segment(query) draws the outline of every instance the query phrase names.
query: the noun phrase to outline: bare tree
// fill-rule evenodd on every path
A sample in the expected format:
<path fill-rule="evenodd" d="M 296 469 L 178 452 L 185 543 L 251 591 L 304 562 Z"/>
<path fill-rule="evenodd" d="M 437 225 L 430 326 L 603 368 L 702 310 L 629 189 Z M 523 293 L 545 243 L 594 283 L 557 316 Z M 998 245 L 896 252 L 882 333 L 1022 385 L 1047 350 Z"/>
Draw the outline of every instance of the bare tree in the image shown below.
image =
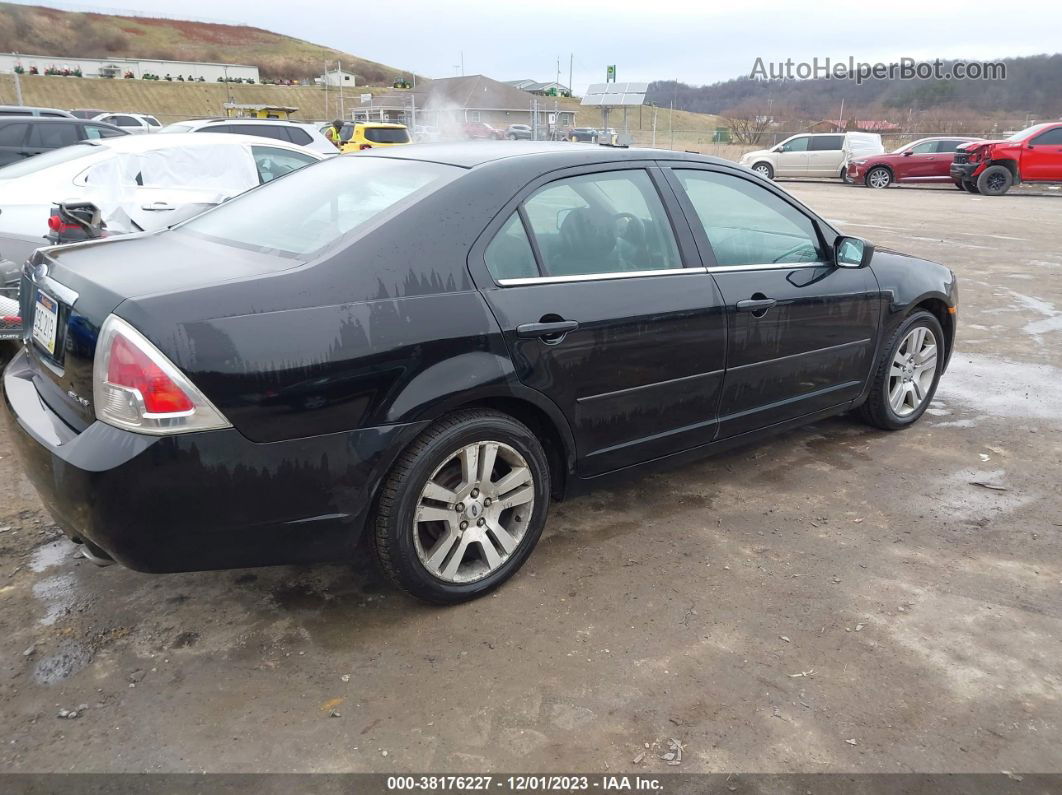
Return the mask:
<path fill-rule="evenodd" d="M 776 126 L 775 120 L 780 111 L 778 105 L 756 100 L 747 100 L 721 113 L 720 117 L 724 120 L 729 128 L 731 137 L 735 143 L 746 144 L 758 144 L 768 130 Z"/>

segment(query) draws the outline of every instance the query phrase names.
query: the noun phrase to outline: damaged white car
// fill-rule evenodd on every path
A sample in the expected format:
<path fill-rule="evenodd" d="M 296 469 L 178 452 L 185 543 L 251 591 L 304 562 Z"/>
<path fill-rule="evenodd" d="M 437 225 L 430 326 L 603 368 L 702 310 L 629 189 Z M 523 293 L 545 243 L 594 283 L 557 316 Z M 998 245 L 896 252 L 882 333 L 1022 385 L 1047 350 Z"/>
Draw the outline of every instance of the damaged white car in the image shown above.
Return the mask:
<path fill-rule="evenodd" d="M 13 263 L 22 263 L 34 249 L 48 244 L 49 220 L 57 203 L 90 202 L 98 207 L 108 236 L 163 229 L 256 186 L 324 158 L 300 146 L 243 135 L 212 136 L 177 134 L 165 136 L 126 136 L 82 142 L 0 168 L 0 256 Z"/>

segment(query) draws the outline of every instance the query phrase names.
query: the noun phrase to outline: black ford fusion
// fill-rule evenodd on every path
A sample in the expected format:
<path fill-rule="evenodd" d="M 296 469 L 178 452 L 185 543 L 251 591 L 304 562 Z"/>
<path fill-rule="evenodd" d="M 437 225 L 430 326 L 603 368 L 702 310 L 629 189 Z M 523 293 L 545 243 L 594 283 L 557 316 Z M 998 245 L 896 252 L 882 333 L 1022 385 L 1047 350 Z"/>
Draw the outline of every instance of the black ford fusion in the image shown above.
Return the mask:
<path fill-rule="evenodd" d="M 612 473 L 710 452 L 852 409 L 876 427 L 898 430 L 917 422 L 931 400 L 954 343 L 957 300 L 956 278 L 947 268 L 842 236 L 826 221 L 758 175 L 722 160 L 662 151 L 509 142 L 408 147 L 341 157 L 307 167 L 162 233 L 41 250 L 24 268 L 21 295 L 27 337 L 3 375 L 6 415 L 26 470 L 56 520 L 91 556 L 152 573 L 352 558 L 363 535 L 393 582 L 420 598 L 447 604 L 479 596 L 506 580 L 524 563 L 542 532 L 550 500 L 590 487 Z"/>

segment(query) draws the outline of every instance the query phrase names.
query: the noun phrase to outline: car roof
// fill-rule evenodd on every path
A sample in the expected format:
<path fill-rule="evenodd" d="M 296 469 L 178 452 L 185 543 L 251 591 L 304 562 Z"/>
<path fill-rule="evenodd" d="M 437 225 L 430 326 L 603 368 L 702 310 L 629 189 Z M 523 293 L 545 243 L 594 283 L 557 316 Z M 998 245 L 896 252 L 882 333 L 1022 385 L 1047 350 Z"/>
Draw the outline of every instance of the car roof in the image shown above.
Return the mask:
<path fill-rule="evenodd" d="M 0 105 L 0 111 L 10 112 L 13 111 L 26 111 L 26 115 L 33 115 L 43 112 L 62 114 L 59 117 L 74 118 L 70 112 L 62 109 L 38 106 L 12 105 Z"/>
<path fill-rule="evenodd" d="M 402 124 L 381 122 L 356 122 L 355 127 L 375 128 L 398 129 L 405 129 L 406 125 Z"/>
<path fill-rule="evenodd" d="M 195 147 L 237 143 L 258 146 L 272 146 L 315 155 L 320 154 L 303 147 L 287 142 L 255 136 L 232 134 L 222 136 L 191 133 L 172 133 L 168 134 L 135 135 L 104 139 L 96 139 L 85 143 L 122 152 L 141 152 L 165 149 Z"/>
<path fill-rule="evenodd" d="M 515 158 L 540 160 L 543 170 L 588 164 L 615 162 L 654 160 L 682 160 L 735 166 L 733 162 L 720 158 L 662 149 L 614 147 L 563 142 L 498 141 L 492 142 L 428 143 L 369 150 L 350 156 L 363 157 L 381 157 L 435 162 L 467 168 L 473 168 L 490 163 Z"/>

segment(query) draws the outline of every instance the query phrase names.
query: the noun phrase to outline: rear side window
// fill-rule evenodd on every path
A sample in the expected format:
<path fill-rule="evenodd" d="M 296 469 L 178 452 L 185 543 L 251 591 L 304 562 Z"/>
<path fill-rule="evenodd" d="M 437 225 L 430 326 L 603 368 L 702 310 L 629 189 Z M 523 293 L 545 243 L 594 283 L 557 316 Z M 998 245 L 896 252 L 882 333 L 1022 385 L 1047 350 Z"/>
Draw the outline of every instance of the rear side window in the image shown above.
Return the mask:
<path fill-rule="evenodd" d="M 525 211 L 541 257 L 544 274 L 558 276 L 599 274 L 681 268 L 676 241 L 659 196 L 648 174 L 642 170 L 624 170 L 567 178 L 543 187 L 525 202 Z"/>
<path fill-rule="evenodd" d="M 114 115 L 103 120 L 106 121 L 117 126 L 127 126 L 134 127 L 141 126 L 139 121 L 130 116 L 124 115 Z"/>
<path fill-rule="evenodd" d="M 718 264 L 722 266 L 814 262 L 822 260 L 816 228 L 808 217 L 767 189 L 742 178 L 720 173 L 695 170 L 675 170 L 676 174 L 687 193 L 704 228 Z"/>
<path fill-rule="evenodd" d="M 1062 145 L 1062 126 L 1044 133 L 1029 141 L 1033 145 Z"/>
<path fill-rule="evenodd" d="M 489 272 L 498 281 L 509 279 L 535 277 L 539 274 L 528 236 L 518 213 L 514 213 L 490 243 L 485 252 L 485 259 Z"/>
<path fill-rule="evenodd" d="M 234 131 L 232 125 L 221 124 L 217 125 L 209 125 L 196 130 L 196 132 L 227 133 L 233 133 Z"/>
<path fill-rule="evenodd" d="M 909 151 L 913 154 L 921 154 L 934 153 L 938 151 L 938 142 L 934 141 L 925 141 L 912 146 Z"/>
<path fill-rule="evenodd" d="M 151 116 L 145 116 L 144 118 L 148 125 L 154 127 L 160 127 L 161 125 L 159 121 L 155 117 Z"/>
<path fill-rule="evenodd" d="M 121 137 L 125 135 L 125 132 L 117 129 L 90 124 L 83 125 L 85 139 L 92 139 Z"/>
<path fill-rule="evenodd" d="M 290 141 L 285 129 L 280 125 L 258 124 L 250 124 L 246 125 L 233 125 L 228 131 L 288 142 Z"/>
<path fill-rule="evenodd" d="M 808 147 L 809 151 L 838 151 L 842 149 L 844 138 L 842 135 L 828 135 L 815 137 L 810 139 L 810 143 Z"/>
<path fill-rule="evenodd" d="M 29 144 L 30 148 L 56 149 L 76 143 L 80 138 L 78 124 L 46 123 L 32 124 Z"/>
<path fill-rule="evenodd" d="M 302 146 L 310 144 L 313 140 L 309 133 L 302 129 L 294 127 L 287 127 L 286 129 L 292 143 Z"/>
<path fill-rule="evenodd" d="M 959 140 L 939 140 L 937 144 L 936 152 L 941 153 L 954 153 L 957 149 L 957 147 L 968 142 Z"/>
<path fill-rule="evenodd" d="M 21 146 L 25 141 L 29 126 L 29 123 L 11 123 L 0 126 L 0 146 Z"/>
<path fill-rule="evenodd" d="M 383 128 L 377 128 L 369 127 L 364 130 L 364 136 L 366 140 L 372 143 L 385 143 L 396 144 L 409 143 L 410 139 L 407 129 Z"/>
<path fill-rule="evenodd" d="M 453 166 L 426 162 L 367 157 L 339 157 L 293 173 L 281 181 L 246 193 L 180 226 L 180 230 L 244 248 L 294 257 L 306 257 L 334 243 L 344 236 L 388 211 L 405 207 L 461 175 L 463 170 Z"/>

